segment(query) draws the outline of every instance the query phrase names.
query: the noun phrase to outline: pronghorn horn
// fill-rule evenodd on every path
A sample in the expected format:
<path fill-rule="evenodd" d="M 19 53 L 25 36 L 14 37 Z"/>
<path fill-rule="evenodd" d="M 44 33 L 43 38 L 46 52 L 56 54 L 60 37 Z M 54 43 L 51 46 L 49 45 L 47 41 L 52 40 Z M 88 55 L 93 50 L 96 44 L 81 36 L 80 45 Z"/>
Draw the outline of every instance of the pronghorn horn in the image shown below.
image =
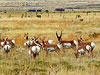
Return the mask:
<path fill-rule="evenodd" d="M 82 35 L 79 37 L 82 38 Z"/>
<path fill-rule="evenodd" d="M 62 36 L 62 32 L 61 30 L 60 39 Z"/>
<path fill-rule="evenodd" d="M 58 35 L 56 31 L 56 35 L 58 39 Z"/>

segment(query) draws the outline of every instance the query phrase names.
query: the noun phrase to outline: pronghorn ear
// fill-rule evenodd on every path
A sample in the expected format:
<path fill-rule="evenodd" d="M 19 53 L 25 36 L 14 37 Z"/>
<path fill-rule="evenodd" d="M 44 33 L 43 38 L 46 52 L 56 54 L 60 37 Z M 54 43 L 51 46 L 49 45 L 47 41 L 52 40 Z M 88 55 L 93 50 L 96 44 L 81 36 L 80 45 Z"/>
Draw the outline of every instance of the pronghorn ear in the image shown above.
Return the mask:
<path fill-rule="evenodd" d="M 3 37 L 3 41 L 5 41 L 5 39 Z"/>
<path fill-rule="evenodd" d="M 56 30 L 56 35 L 58 39 L 58 35 Z"/>
<path fill-rule="evenodd" d="M 24 37 L 26 34 L 25 32 Z"/>
<path fill-rule="evenodd" d="M 8 37 L 5 39 L 8 40 Z"/>
<path fill-rule="evenodd" d="M 36 39 L 37 41 L 38 37 L 36 37 Z"/>
<path fill-rule="evenodd" d="M 60 39 L 62 36 L 62 32 L 61 30 Z"/>
<path fill-rule="evenodd" d="M 34 40 L 33 37 L 32 40 Z"/>

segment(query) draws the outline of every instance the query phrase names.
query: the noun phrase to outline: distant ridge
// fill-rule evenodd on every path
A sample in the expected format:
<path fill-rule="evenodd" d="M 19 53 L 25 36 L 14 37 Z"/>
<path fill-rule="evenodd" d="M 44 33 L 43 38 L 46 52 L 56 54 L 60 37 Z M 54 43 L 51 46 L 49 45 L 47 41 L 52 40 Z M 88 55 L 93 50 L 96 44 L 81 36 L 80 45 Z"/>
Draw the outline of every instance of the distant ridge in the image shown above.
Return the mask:
<path fill-rule="evenodd" d="M 0 0 L 0 9 L 13 9 L 17 10 L 26 9 L 49 9 L 62 8 L 71 9 L 69 8 L 74 9 L 90 9 L 91 7 L 91 9 L 95 8 L 99 9 L 100 7 L 100 1 L 98 0 Z"/>

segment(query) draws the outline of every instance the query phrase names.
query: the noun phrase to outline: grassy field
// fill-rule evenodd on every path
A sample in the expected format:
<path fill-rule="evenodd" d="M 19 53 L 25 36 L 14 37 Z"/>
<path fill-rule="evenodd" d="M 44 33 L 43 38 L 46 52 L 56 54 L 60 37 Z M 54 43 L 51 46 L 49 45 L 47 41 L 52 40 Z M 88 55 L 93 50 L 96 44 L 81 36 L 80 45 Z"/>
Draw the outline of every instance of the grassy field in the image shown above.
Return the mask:
<path fill-rule="evenodd" d="M 5 56 L 2 51 L 1 49 L 0 52 L 0 75 L 84 75 L 99 75 L 100 73 L 100 53 L 99 49 L 100 41 L 100 13 L 89 13 L 88 15 L 85 13 L 61 13 L 63 14 L 57 13 L 50 13 L 48 18 L 48 14 L 46 13 L 42 13 L 42 15 L 41 19 L 36 17 L 36 15 L 35 13 L 27 13 L 28 16 L 31 14 L 32 15 L 32 19 L 31 17 L 27 17 L 21 18 L 21 16 L 23 12 L 10 12 L 6 13 L 0 13 L 1 18 L 0 19 L 0 30 L 1 38 L 7 37 L 10 39 L 14 39 L 16 43 L 16 47 L 9 52 L 9 54 L 7 58 Z M 71 49 L 66 49 L 66 53 L 64 54 L 63 55 L 63 51 L 60 51 L 61 54 L 60 57 L 54 52 L 49 53 L 49 54 L 47 57 L 45 51 L 41 50 L 40 54 L 35 61 L 30 62 L 30 58 L 28 54 L 28 50 L 23 46 L 25 41 L 24 40 L 24 34 L 28 32 L 29 34 L 29 38 L 30 40 L 32 36 L 36 36 L 40 38 L 40 37 L 45 38 L 45 40 L 51 39 L 54 40 L 54 43 L 57 43 L 56 35 L 55 34 L 57 30 L 60 35 L 61 30 L 63 33 L 62 39 L 67 40 L 77 40 L 78 37 L 82 35 L 83 39 L 86 41 L 93 41 L 96 45 L 96 46 L 93 52 L 94 52 L 94 57 L 89 59 L 87 55 L 83 56 L 80 56 L 77 60 L 75 57 L 75 51 Z M 76 15 L 81 15 L 81 17 L 80 18 L 76 18 Z M 11 16 L 9 19 L 9 15 L 11 14 Z M 80 20 L 83 19 L 83 21 Z"/>

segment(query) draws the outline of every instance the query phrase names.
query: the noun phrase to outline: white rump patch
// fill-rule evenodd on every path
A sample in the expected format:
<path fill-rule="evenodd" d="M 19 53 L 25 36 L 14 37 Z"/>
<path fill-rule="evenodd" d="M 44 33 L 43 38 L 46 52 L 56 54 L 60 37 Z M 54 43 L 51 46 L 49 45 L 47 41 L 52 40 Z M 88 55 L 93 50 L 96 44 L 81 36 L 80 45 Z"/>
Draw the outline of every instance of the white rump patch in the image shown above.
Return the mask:
<path fill-rule="evenodd" d="M 15 44 L 15 40 L 12 40 L 12 43 Z"/>
<path fill-rule="evenodd" d="M 40 47 L 38 46 L 33 46 L 32 48 L 32 52 L 36 53 L 40 52 Z"/>
<path fill-rule="evenodd" d="M 72 44 L 71 46 L 71 43 L 64 43 L 64 47 L 67 48 L 71 48 Z"/>
<path fill-rule="evenodd" d="M 61 44 L 57 44 L 58 48 L 62 48 L 62 45 Z"/>
<path fill-rule="evenodd" d="M 1 46 L 4 46 L 4 42 L 1 42 Z"/>
<path fill-rule="evenodd" d="M 26 46 L 26 41 L 24 44 L 25 48 Z"/>
<path fill-rule="evenodd" d="M 7 40 L 7 45 L 9 45 L 9 42 Z"/>
<path fill-rule="evenodd" d="M 80 53 L 84 53 L 85 52 L 84 49 L 80 49 L 79 51 Z"/>
<path fill-rule="evenodd" d="M 30 50 L 28 51 L 29 55 L 31 55 L 31 51 Z"/>
<path fill-rule="evenodd" d="M 50 44 L 53 44 L 53 40 L 48 40 L 49 45 Z"/>
<path fill-rule="evenodd" d="M 30 45 L 28 46 L 32 45 L 33 42 L 30 40 L 29 39 L 26 43 L 28 44 L 26 45 Z"/>
<path fill-rule="evenodd" d="M 93 48 L 95 47 L 95 43 L 92 42 L 91 45 L 92 49 Z"/>
<path fill-rule="evenodd" d="M 37 50 L 37 53 L 41 52 L 40 51 L 40 47 L 38 46 L 36 46 Z"/>
<path fill-rule="evenodd" d="M 48 51 L 54 51 L 56 49 L 52 48 L 47 48 Z"/>
<path fill-rule="evenodd" d="M 10 50 L 11 47 L 9 45 L 5 45 L 4 48 L 4 50 L 7 50 L 5 51 Z"/>
<path fill-rule="evenodd" d="M 75 45 L 79 44 L 74 40 L 75 41 L 73 41 Z"/>
<path fill-rule="evenodd" d="M 88 45 L 87 44 L 86 48 L 89 52 L 91 49 L 92 48 Z"/>

